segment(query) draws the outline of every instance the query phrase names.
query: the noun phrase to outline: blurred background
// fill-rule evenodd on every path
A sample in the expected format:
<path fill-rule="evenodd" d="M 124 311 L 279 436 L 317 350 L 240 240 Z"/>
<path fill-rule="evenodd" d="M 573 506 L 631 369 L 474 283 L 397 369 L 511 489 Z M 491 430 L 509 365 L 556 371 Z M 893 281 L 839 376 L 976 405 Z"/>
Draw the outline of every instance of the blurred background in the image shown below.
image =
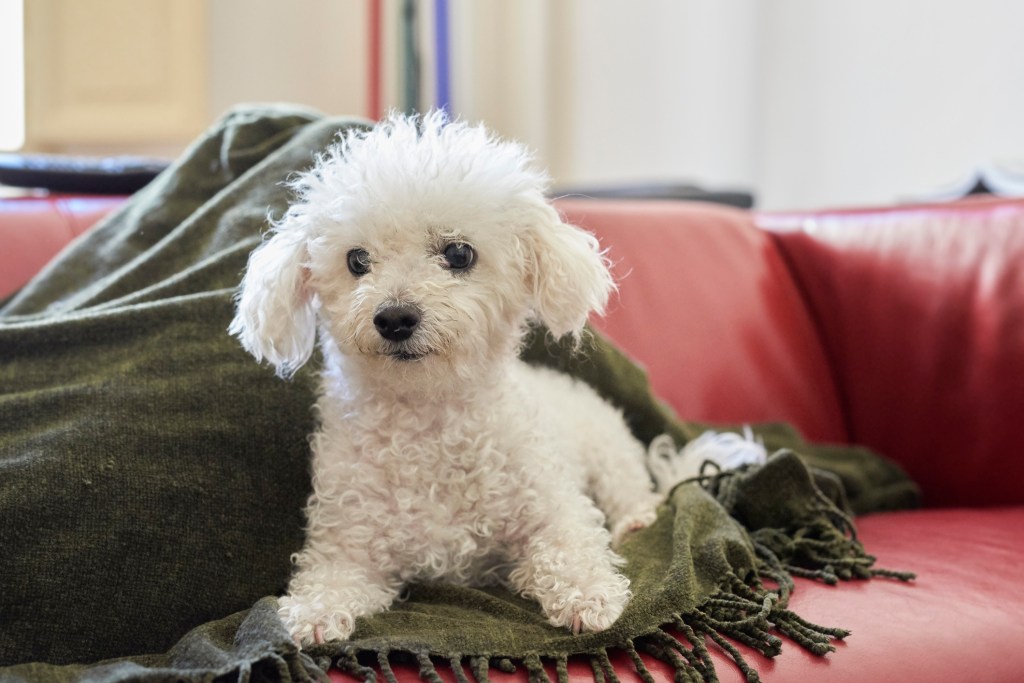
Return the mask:
<path fill-rule="evenodd" d="M 561 188 L 697 185 L 710 190 L 749 192 L 761 209 L 783 210 L 952 198 L 971 189 L 980 180 L 1000 194 L 1021 194 L 1024 153 L 1024 4 L 1015 0 L 629 0 L 35 0 L 0 0 L 0 150 L 11 152 L 172 157 L 230 106 L 242 102 L 292 101 L 329 113 L 377 118 L 389 109 L 447 108 L 456 116 L 486 124 L 532 147 Z"/>

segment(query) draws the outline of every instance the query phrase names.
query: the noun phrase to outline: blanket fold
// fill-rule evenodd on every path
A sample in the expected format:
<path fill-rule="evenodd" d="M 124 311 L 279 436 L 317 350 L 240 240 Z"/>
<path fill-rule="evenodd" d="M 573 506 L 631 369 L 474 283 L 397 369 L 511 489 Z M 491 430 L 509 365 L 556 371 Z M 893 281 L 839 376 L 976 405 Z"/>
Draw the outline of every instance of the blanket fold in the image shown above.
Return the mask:
<path fill-rule="evenodd" d="M 416 585 L 391 611 L 359 620 L 353 639 L 298 652 L 276 617 L 276 598 L 286 587 L 292 554 L 302 546 L 302 507 L 309 493 L 308 445 L 316 387 L 315 361 L 286 383 L 253 361 L 225 331 L 232 316 L 232 295 L 271 215 L 281 216 L 290 198 L 284 180 L 304 169 L 339 132 L 364 121 L 328 118 L 296 107 L 236 108 L 205 133 L 169 169 L 96 228 L 80 238 L 0 310 L 0 619 L 0 680 L 64 683 L 70 681 L 320 681 L 331 662 L 361 677 L 393 679 L 392 663 L 412 660 L 425 680 L 438 680 L 438 666 L 450 668 L 458 681 L 487 680 L 489 670 L 522 667 L 533 679 L 566 679 L 569 657 L 586 657 L 597 680 L 615 679 L 608 653 L 623 650 L 643 675 L 645 656 L 665 661 L 685 680 L 715 680 L 706 640 L 720 644 L 753 681 L 757 676 L 732 643 L 737 641 L 773 657 L 786 639 L 821 655 L 844 631 L 811 624 L 786 609 L 794 575 L 827 580 L 907 575 L 878 571 L 856 538 L 850 514 L 912 506 L 917 491 L 896 466 L 861 448 L 809 445 L 789 427 L 763 424 L 754 430 L 774 454 L 763 467 L 706 476 L 673 489 L 655 524 L 629 537 L 622 548 L 635 596 L 620 620 L 606 632 L 575 636 L 547 624 L 537 605 L 499 588 L 470 589 L 441 584 Z M 707 427 L 681 421 L 651 395 L 644 372 L 595 332 L 579 354 L 537 329 L 523 357 L 579 376 L 624 410 L 636 436 L 645 442 L 668 432 L 680 446 Z"/>

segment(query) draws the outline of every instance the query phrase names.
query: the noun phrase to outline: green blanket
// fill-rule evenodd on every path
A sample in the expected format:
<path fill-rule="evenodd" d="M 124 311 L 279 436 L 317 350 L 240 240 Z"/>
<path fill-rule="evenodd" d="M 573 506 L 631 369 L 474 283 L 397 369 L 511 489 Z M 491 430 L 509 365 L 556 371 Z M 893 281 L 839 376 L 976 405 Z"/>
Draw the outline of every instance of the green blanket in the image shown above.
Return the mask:
<path fill-rule="evenodd" d="M 302 509 L 310 488 L 307 467 L 317 368 L 308 366 L 287 383 L 254 362 L 225 331 L 232 316 L 232 293 L 271 213 L 280 216 L 289 199 L 283 180 L 311 164 L 315 154 L 352 122 L 293 108 L 236 109 L 201 137 L 173 166 L 96 229 L 86 234 L 0 311 L 0 681 L 119 681 L 304 680 L 321 677 L 329 661 L 363 675 L 375 663 L 390 677 L 390 662 L 411 658 L 425 678 L 436 680 L 435 664 L 449 663 L 461 681 L 465 668 L 482 680 L 490 667 L 518 663 L 539 676 L 545 662 L 563 676 L 568 656 L 585 655 L 600 679 L 608 672 L 607 651 L 621 647 L 638 662 L 641 650 L 672 664 L 682 677 L 714 678 L 704 643 L 709 637 L 732 651 L 727 638 L 750 644 L 768 656 L 779 650 L 778 632 L 820 654 L 843 632 L 806 623 L 785 608 L 793 574 L 813 575 L 827 581 L 873 576 L 872 561 L 856 540 L 847 514 L 912 505 L 917 491 L 895 466 L 860 449 L 808 446 L 792 430 L 770 425 L 760 429 L 770 449 L 783 449 L 762 467 L 675 488 L 654 525 L 634 535 L 624 549 L 636 597 L 610 631 L 576 637 L 547 625 L 536 605 L 506 593 L 436 584 L 416 586 L 391 611 L 360 621 L 352 640 L 298 652 L 276 617 L 274 597 L 286 588 L 292 554 L 302 545 Z M 681 445 L 703 427 L 680 422 L 650 396 L 644 374 L 598 336 L 576 356 L 538 332 L 525 355 L 581 376 L 624 409 L 637 436 L 646 441 L 667 430 Z"/>

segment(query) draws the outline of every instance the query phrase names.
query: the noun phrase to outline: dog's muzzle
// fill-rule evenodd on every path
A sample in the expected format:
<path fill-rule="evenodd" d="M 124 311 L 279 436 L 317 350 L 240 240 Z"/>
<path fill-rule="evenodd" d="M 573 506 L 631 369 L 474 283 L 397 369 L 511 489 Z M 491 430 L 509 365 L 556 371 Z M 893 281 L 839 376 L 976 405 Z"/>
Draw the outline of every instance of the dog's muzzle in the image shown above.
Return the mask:
<path fill-rule="evenodd" d="M 378 332 L 384 339 L 394 342 L 403 342 L 412 336 L 421 321 L 420 311 L 414 306 L 407 304 L 393 304 L 385 306 L 378 310 L 373 319 L 374 326 Z"/>

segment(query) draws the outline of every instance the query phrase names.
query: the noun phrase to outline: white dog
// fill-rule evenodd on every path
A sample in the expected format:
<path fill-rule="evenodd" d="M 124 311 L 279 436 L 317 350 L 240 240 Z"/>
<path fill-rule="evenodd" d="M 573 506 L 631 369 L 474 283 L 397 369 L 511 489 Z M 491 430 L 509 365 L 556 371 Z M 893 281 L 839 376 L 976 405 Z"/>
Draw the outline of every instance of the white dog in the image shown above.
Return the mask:
<path fill-rule="evenodd" d="M 349 637 L 357 617 L 387 609 L 407 583 L 430 578 L 472 585 L 499 581 L 539 603 L 551 623 L 575 632 L 607 629 L 630 600 L 629 581 L 616 570 L 624 561 L 611 549 L 614 540 L 653 521 L 660 496 L 653 491 L 642 444 L 632 437 L 621 414 L 586 385 L 555 372 L 524 364 L 517 357 L 528 323 L 540 320 L 556 337 L 581 335 L 589 314 L 602 311 L 614 284 L 595 237 L 563 222 L 544 196 L 548 181 L 520 145 L 498 140 L 485 129 L 432 114 L 421 117 L 393 116 L 372 130 L 348 133 L 293 184 L 299 199 L 274 226 L 273 236 L 251 255 L 230 330 L 257 359 L 266 359 L 287 377 L 310 358 L 318 331 L 324 361 L 318 432 L 312 437 L 314 491 L 307 506 L 307 542 L 294 559 L 296 570 L 279 610 L 295 641 L 305 644 Z"/>

